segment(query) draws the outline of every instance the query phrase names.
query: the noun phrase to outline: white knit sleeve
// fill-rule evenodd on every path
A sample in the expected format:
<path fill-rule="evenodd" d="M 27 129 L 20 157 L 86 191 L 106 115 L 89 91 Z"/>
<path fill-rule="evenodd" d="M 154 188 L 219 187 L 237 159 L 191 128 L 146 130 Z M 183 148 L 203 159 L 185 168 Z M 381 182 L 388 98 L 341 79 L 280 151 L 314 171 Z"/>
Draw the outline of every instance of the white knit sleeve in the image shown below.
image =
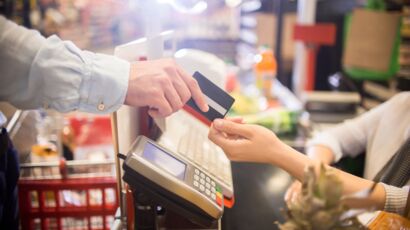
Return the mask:
<path fill-rule="evenodd" d="M 396 213 L 402 215 L 404 214 L 405 209 L 407 202 L 408 194 L 410 191 L 410 186 L 405 186 L 401 188 L 393 186 L 388 185 L 383 183 L 381 183 L 383 186 L 385 190 L 386 194 L 386 198 L 384 208 L 385 211 L 390 212 Z"/>

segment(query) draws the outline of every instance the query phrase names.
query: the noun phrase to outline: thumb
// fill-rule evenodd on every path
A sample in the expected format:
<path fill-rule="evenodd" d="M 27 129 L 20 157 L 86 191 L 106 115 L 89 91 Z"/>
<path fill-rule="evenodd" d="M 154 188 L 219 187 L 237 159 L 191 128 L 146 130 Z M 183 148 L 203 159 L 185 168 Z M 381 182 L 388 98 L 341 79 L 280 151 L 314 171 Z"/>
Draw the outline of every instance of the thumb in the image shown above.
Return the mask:
<path fill-rule="evenodd" d="M 249 130 L 249 126 L 245 124 L 242 124 L 227 120 L 219 119 L 215 119 L 217 120 L 214 120 L 213 124 L 216 130 L 226 133 L 230 135 L 236 135 L 241 136 L 248 139 L 252 136 L 252 132 Z"/>
<path fill-rule="evenodd" d="M 214 143 L 223 149 L 227 147 L 228 146 L 230 141 L 226 137 L 223 133 L 215 129 L 212 125 L 209 131 L 208 138 Z"/>
<path fill-rule="evenodd" d="M 242 117 L 227 117 L 226 119 L 233 122 L 241 124 L 245 123 L 244 122 L 244 121 Z"/>

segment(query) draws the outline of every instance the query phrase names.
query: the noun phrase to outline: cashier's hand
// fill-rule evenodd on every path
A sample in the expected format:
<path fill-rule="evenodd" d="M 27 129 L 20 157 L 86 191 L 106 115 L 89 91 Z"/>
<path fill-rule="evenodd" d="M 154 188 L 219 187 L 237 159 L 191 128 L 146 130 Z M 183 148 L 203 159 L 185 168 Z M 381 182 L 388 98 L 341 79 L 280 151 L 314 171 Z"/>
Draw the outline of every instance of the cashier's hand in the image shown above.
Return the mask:
<path fill-rule="evenodd" d="M 274 158 L 278 156 L 278 150 L 275 148 L 283 144 L 273 132 L 261 126 L 246 124 L 242 124 L 235 121 L 229 120 L 216 119 L 211 126 L 208 137 L 214 143 L 222 148 L 229 159 L 235 161 L 243 161 L 265 163 L 274 163 Z"/>
<path fill-rule="evenodd" d="M 176 64 L 174 60 L 170 59 L 159 59 L 159 60 L 136 62 L 131 64 L 129 83 L 127 93 L 124 104 L 136 107 L 148 106 L 150 108 L 148 112 L 151 117 L 165 117 L 182 108 L 185 103 L 192 97 L 200 109 L 205 112 L 208 111 L 208 106 L 196 80 Z"/>

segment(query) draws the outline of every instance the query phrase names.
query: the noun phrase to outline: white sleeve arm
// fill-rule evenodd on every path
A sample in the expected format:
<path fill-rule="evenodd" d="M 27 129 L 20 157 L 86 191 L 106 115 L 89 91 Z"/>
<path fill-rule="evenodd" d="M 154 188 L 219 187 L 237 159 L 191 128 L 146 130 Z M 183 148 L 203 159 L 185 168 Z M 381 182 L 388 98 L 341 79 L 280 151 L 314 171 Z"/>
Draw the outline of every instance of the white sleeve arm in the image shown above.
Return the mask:
<path fill-rule="evenodd" d="M 53 108 L 61 112 L 76 110 L 94 113 L 109 113 L 119 108 L 124 102 L 128 86 L 129 71 L 130 67 L 128 62 L 122 60 L 112 56 L 83 51 L 70 42 L 60 40 L 56 35 L 46 39 L 34 31 L 28 30 L 0 17 L 0 47 L 2 51 L 0 55 L 0 69 L 5 70 L 1 77 L 0 100 L 8 101 L 21 109 L 33 109 L 41 107 Z"/>
<path fill-rule="evenodd" d="M 327 130 L 317 134 L 310 140 L 307 142 L 306 147 L 308 148 L 315 145 L 322 145 L 331 149 L 334 156 L 334 163 L 344 156 L 350 156 L 354 157 L 366 150 L 368 139 L 388 106 L 389 102 L 387 102 L 353 119 L 347 121 Z"/>

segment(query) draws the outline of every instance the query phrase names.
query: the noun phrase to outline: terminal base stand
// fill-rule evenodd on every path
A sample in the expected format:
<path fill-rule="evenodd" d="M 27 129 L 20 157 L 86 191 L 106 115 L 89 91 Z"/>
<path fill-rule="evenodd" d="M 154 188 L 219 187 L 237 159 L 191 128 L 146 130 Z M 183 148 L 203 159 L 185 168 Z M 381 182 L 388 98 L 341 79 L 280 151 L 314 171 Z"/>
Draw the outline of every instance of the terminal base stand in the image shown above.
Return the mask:
<path fill-rule="evenodd" d="M 205 228 L 190 221 L 178 214 L 170 210 L 166 210 L 168 211 L 165 211 L 164 215 L 157 218 L 157 219 L 160 229 L 191 229 L 204 229 L 217 230 L 218 228 L 217 224 L 214 226 L 209 227 Z"/>
<path fill-rule="evenodd" d="M 135 229 L 138 230 L 149 230 L 158 229 L 156 223 L 156 214 L 157 216 L 155 204 L 154 206 L 149 198 L 142 192 L 135 192 L 134 194 L 134 198 L 135 202 L 134 205 L 135 212 L 134 210 L 135 216 L 134 218 L 135 222 Z"/>
<path fill-rule="evenodd" d="M 150 199 L 151 198 L 144 193 L 145 192 L 135 191 L 133 193 L 134 201 L 135 217 L 135 230 L 142 230 L 183 229 L 203 229 L 218 230 L 218 225 L 217 223 L 213 226 L 205 228 L 199 225 L 192 222 L 186 218 L 173 211 L 169 209 L 164 208 Z"/>

